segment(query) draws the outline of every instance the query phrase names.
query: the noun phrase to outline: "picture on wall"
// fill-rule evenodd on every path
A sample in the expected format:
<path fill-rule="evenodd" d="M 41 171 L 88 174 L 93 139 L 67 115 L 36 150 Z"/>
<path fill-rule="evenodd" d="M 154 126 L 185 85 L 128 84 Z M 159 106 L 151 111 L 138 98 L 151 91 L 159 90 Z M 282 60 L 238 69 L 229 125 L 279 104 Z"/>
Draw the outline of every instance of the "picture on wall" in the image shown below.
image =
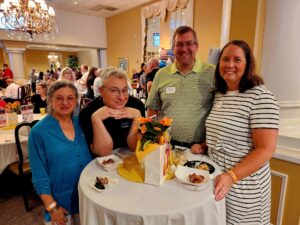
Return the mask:
<path fill-rule="evenodd" d="M 126 57 L 121 57 L 123 58 L 118 58 L 118 68 L 123 70 L 127 72 L 128 72 L 129 66 L 129 61 L 128 63 L 129 59 Z"/>

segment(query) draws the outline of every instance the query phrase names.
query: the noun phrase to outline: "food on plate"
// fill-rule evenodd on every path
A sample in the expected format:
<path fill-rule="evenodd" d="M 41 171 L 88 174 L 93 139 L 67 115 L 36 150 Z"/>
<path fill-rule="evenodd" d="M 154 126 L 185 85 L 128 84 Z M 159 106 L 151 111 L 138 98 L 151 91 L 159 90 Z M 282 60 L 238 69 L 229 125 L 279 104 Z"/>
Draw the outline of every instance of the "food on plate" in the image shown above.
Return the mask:
<path fill-rule="evenodd" d="M 105 185 L 108 184 L 108 178 L 106 177 L 96 177 L 95 187 L 98 189 L 103 189 L 101 190 L 105 189 Z"/>
<path fill-rule="evenodd" d="M 106 160 L 103 160 L 102 164 L 105 165 L 115 163 L 115 162 L 116 161 L 111 158 L 110 158 Z"/>
<path fill-rule="evenodd" d="M 195 173 L 191 174 L 189 176 L 189 181 L 192 183 L 202 183 L 204 180 L 204 176 L 200 175 L 198 175 Z"/>
<path fill-rule="evenodd" d="M 209 171 L 209 166 L 205 163 L 201 163 L 196 167 L 199 169 L 200 169 L 204 170 Z"/>

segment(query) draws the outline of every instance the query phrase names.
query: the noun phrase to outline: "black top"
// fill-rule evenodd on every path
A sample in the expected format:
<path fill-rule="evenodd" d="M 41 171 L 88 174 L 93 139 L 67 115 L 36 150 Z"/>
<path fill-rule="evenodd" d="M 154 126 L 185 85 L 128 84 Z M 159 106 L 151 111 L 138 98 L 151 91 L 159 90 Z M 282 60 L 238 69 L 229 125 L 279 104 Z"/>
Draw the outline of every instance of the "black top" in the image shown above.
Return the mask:
<path fill-rule="evenodd" d="M 147 84 L 149 81 L 153 81 L 155 76 L 157 72 L 160 68 L 156 68 L 154 69 L 149 73 L 146 75 L 146 99 L 148 96 Z"/>
<path fill-rule="evenodd" d="M 40 108 L 47 108 L 47 104 L 46 99 L 44 100 L 42 100 L 39 94 L 36 94 L 32 96 L 31 99 L 31 103 L 33 104 L 34 108 L 33 114 L 34 113 L 40 113 Z"/>
<path fill-rule="evenodd" d="M 121 119 L 117 120 L 110 117 L 103 121 L 105 127 L 112 138 L 113 142 L 113 149 L 124 147 L 128 147 L 127 142 L 127 136 L 129 132 L 132 123 L 132 119 Z M 83 109 L 81 111 L 79 115 L 79 121 L 86 137 L 86 139 L 89 145 L 93 143 L 93 129 L 91 121 L 91 117 L 94 112 L 100 108 L 104 106 L 103 100 L 101 96 L 95 99 L 91 102 Z M 129 95 L 128 103 L 124 106 L 133 108 L 138 109 L 143 117 L 145 116 L 145 107 L 143 103 L 138 99 Z"/>

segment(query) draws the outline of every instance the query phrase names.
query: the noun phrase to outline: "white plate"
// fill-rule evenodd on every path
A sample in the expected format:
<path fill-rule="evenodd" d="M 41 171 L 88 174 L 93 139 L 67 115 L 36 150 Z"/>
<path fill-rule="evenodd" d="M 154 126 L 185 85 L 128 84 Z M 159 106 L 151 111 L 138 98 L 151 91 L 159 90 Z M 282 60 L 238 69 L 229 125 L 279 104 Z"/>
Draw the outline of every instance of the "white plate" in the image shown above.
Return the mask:
<path fill-rule="evenodd" d="M 178 165 L 176 171 L 175 170 L 175 175 L 180 184 L 184 184 L 180 186 L 182 186 L 190 190 L 200 191 L 201 190 L 205 190 L 209 185 L 210 180 L 209 177 L 209 172 L 207 171 L 187 167 Z M 204 181 L 200 183 L 191 183 L 189 180 L 189 175 L 193 173 L 204 176 Z"/>
<path fill-rule="evenodd" d="M 113 171 L 117 169 L 119 164 L 123 163 L 123 160 L 118 157 L 119 156 L 113 155 L 108 155 L 110 156 L 99 157 L 98 156 L 97 161 L 100 167 L 101 167 L 105 170 L 109 172 Z M 110 163 L 110 164 L 103 165 L 104 160 L 108 160 L 109 159 L 113 159 L 114 161 L 114 163 Z"/>
<path fill-rule="evenodd" d="M 102 177 L 107 177 L 108 179 L 108 184 L 104 185 L 105 189 L 99 189 L 95 187 L 96 179 L 96 176 L 95 178 L 95 179 L 94 179 L 89 182 L 89 186 L 93 188 L 95 191 L 100 192 L 105 192 L 109 191 L 113 189 L 118 185 L 119 181 L 118 179 L 109 177 L 108 176 L 104 176 Z"/>

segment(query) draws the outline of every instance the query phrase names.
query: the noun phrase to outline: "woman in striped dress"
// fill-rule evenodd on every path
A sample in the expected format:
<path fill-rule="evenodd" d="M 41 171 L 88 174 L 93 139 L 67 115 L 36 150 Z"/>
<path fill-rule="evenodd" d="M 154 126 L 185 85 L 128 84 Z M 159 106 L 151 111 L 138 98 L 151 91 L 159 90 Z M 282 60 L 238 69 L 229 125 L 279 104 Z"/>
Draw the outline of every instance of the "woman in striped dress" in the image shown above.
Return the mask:
<path fill-rule="evenodd" d="M 215 73 L 215 82 L 216 90 L 213 108 L 206 121 L 206 141 L 210 158 L 220 166 L 223 173 L 216 177 L 215 184 L 215 196 L 216 200 L 220 200 L 226 197 L 226 204 L 227 224 L 254 225 L 270 224 L 270 204 L 271 186 L 269 161 L 275 150 L 278 133 L 279 119 L 279 110 L 278 105 L 272 93 L 263 86 L 263 80 L 255 74 L 255 64 L 253 56 L 248 44 L 243 41 L 238 40 L 234 40 L 225 45 L 221 52 Z"/>

